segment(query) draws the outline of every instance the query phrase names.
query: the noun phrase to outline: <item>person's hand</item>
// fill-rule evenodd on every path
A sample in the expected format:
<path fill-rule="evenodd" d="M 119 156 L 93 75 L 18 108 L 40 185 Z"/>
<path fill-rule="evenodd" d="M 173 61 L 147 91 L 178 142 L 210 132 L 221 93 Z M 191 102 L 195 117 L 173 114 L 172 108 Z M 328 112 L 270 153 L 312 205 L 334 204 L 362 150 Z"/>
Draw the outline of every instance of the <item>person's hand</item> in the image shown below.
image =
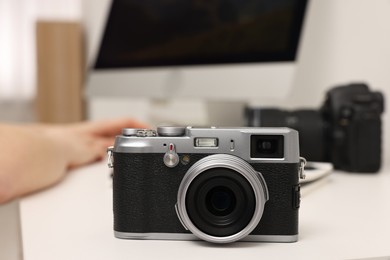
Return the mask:
<path fill-rule="evenodd" d="M 122 129 L 127 127 L 136 128 L 145 128 L 149 127 L 145 124 L 132 119 L 121 119 L 117 120 L 96 121 L 56 126 L 58 125 L 50 126 L 46 126 L 42 131 L 46 131 L 47 135 L 57 141 L 63 148 L 64 155 L 66 155 L 67 167 L 70 168 L 81 166 L 93 162 L 102 158 L 106 155 L 106 148 L 114 144 L 115 136 L 121 133 Z"/>
<path fill-rule="evenodd" d="M 104 157 L 108 146 L 113 145 L 115 136 L 120 134 L 122 128 L 130 127 L 135 128 L 147 128 L 147 125 L 132 119 L 119 119 L 117 120 L 109 120 L 61 125 L 38 124 L 32 125 L 0 125 L 0 144 L 3 150 L 0 160 L 1 169 L 0 174 L 0 203 L 7 201 L 12 199 L 50 186 L 58 182 L 65 176 L 68 169 L 88 164 L 98 160 Z"/>

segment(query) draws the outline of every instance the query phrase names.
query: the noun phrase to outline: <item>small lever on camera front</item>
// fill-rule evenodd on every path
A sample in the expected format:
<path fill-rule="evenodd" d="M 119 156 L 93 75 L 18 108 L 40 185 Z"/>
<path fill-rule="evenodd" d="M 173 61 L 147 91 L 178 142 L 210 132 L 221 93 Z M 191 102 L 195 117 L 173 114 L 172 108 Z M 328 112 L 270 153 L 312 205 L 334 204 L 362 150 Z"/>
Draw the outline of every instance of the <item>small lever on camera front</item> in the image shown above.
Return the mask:
<path fill-rule="evenodd" d="M 176 152 L 175 145 L 171 143 L 170 143 L 168 147 L 168 151 L 165 154 L 163 159 L 164 163 L 167 167 L 172 168 L 176 166 L 179 162 L 179 157 Z"/>

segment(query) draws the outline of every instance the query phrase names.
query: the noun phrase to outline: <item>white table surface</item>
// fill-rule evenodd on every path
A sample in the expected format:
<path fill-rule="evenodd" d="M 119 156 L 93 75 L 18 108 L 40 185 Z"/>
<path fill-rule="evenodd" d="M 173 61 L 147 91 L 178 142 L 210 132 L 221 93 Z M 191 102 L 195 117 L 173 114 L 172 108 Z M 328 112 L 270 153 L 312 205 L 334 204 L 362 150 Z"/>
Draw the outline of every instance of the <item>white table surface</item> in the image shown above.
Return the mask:
<path fill-rule="evenodd" d="M 114 238 L 112 227 L 112 195 L 111 181 L 106 164 L 102 162 L 76 170 L 70 173 L 64 181 L 55 187 L 20 200 L 21 225 L 24 260 L 95 259 L 215 259 L 349 259 L 390 256 L 390 168 L 384 168 L 380 174 L 357 174 L 336 172 L 320 182 L 304 188 L 300 212 L 299 241 L 295 243 L 269 243 L 241 242 L 225 245 L 218 245 L 197 241 L 122 240 Z"/>

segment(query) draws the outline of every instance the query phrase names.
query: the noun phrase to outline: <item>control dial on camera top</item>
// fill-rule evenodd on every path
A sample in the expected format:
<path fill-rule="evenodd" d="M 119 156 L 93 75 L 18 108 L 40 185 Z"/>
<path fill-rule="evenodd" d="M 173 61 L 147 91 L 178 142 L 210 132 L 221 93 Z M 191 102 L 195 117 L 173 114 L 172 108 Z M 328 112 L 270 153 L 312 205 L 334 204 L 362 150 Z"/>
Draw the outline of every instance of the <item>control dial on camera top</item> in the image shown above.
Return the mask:
<path fill-rule="evenodd" d="M 180 126 L 160 126 L 162 127 L 158 127 L 157 130 L 158 135 L 163 136 L 171 137 L 182 136 L 186 133 L 185 132 L 186 127 Z"/>
<path fill-rule="evenodd" d="M 155 130 L 147 129 L 129 128 L 124 128 L 122 131 L 122 135 L 127 136 L 147 137 L 153 137 L 157 135 L 156 131 Z"/>

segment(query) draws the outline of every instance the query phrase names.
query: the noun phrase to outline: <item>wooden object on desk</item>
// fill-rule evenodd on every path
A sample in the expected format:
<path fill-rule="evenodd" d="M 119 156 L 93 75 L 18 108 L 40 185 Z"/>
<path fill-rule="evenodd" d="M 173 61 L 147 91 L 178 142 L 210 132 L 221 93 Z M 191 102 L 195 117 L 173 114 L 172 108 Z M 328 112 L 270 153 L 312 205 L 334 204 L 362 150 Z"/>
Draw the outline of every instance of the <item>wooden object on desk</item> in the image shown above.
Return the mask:
<path fill-rule="evenodd" d="M 82 88 L 84 71 L 83 60 L 83 55 L 82 32 L 81 24 L 74 22 L 46 21 L 38 21 L 36 25 L 37 61 L 37 97 L 36 101 L 37 113 L 37 119 L 39 122 L 52 123 L 67 123 L 80 121 L 84 119 L 84 105 Z"/>

